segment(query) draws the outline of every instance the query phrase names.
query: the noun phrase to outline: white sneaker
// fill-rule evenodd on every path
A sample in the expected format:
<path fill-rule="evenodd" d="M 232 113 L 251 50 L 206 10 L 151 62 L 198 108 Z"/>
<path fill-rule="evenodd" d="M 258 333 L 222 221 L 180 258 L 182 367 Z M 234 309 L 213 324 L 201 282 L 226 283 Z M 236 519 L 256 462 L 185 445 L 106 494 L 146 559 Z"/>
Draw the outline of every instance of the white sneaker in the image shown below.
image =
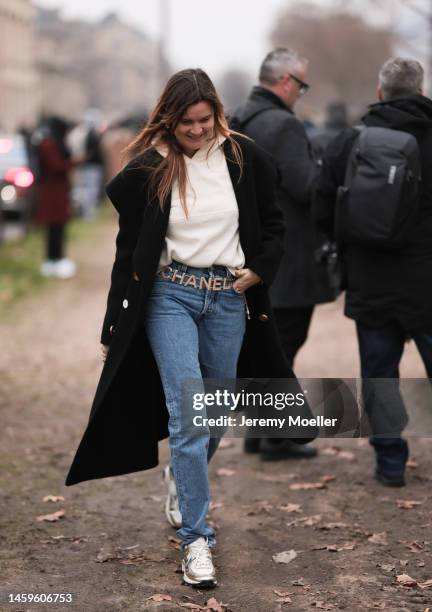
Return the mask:
<path fill-rule="evenodd" d="M 55 263 L 55 269 L 54 273 L 57 278 L 64 279 L 68 279 L 72 277 L 76 274 L 76 265 L 71 259 L 63 258 L 56 262 Z"/>
<path fill-rule="evenodd" d="M 212 560 L 212 555 L 206 539 L 201 537 L 185 547 L 185 551 L 182 563 L 183 578 L 184 582 L 195 587 L 204 588 L 211 588 L 216 586 L 217 582 L 215 570 Z"/>
<path fill-rule="evenodd" d="M 164 468 L 163 477 L 168 489 L 167 497 L 165 505 L 165 513 L 168 521 L 171 526 L 177 529 L 181 528 L 182 524 L 182 517 L 179 509 L 179 505 L 176 488 L 176 484 L 169 465 Z"/>
<path fill-rule="evenodd" d="M 51 260 L 46 260 L 41 264 L 40 269 L 40 274 L 45 277 L 50 277 L 55 275 L 56 263 L 55 261 Z"/>

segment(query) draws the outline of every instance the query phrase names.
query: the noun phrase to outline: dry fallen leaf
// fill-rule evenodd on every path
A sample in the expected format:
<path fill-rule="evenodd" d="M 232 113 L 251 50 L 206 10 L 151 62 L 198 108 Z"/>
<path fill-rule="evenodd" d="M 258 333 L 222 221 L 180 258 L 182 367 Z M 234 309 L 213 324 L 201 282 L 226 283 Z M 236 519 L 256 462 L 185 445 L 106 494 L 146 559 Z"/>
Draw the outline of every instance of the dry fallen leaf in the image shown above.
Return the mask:
<path fill-rule="evenodd" d="M 321 476 L 321 480 L 326 483 L 328 482 L 332 482 L 332 481 L 336 480 L 336 476 L 334 475 L 328 474 Z"/>
<path fill-rule="evenodd" d="M 418 466 L 418 464 L 415 458 L 410 458 L 406 463 L 406 467 L 413 469 L 416 469 Z"/>
<path fill-rule="evenodd" d="M 408 575 L 407 574 L 397 575 L 396 578 L 398 583 L 405 587 L 416 587 L 418 583 L 417 582 L 417 581 L 412 578 Z"/>
<path fill-rule="evenodd" d="M 294 483 L 289 485 L 288 488 L 291 490 L 305 490 L 320 489 L 324 489 L 326 485 L 322 482 L 316 482 L 314 483 Z"/>
<path fill-rule="evenodd" d="M 337 456 L 342 459 L 351 460 L 349 461 L 354 460 L 355 456 L 351 451 L 343 451 L 343 450 L 339 452 Z"/>
<path fill-rule="evenodd" d="M 139 547 L 140 545 L 138 544 L 134 544 L 136 545 L 133 545 L 125 547 L 117 547 L 121 550 L 131 550 Z"/>
<path fill-rule="evenodd" d="M 322 451 L 322 455 L 335 456 L 339 458 L 349 460 L 353 460 L 355 457 L 354 453 L 350 451 L 345 451 L 343 450 L 339 447 L 335 446 L 331 446 L 331 447 L 326 448 Z"/>
<path fill-rule="evenodd" d="M 209 507 L 209 511 L 212 511 L 224 507 L 224 503 L 220 502 L 210 502 Z"/>
<path fill-rule="evenodd" d="M 379 566 L 383 571 L 390 572 L 394 571 L 396 566 L 393 564 L 378 564 L 378 568 Z"/>
<path fill-rule="evenodd" d="M 313 526 L 317 524 L 321 521 L 322 517 L 322 515 L 317 514 L 319 515 L 312 515 L 308 517 L 305 517 L 299 518 L 287 523 L 286 524 L 287 527 L 295 526 L 299 526 L 306 527 Z"/>
<path fill-rule="evenodd" d="M 414 541 L 414 542 L 407 544 L 406 546 L 410 551 L 414 553 L 423 552 L 424 550 L 424 544 L 418 541 Z"/>
<path fill-rule="evenodd" d="M 293 593 L 289 592 L 285 592 L 274 589 L 273 591 L 277 596 L 282 598 L 290 596 Z"/>
<path fill-rule="evenodd" d="M 273 507 L 267 500 L 264 500 L 256 502 L 255 506 L 256 507 L 251 510 L 247 512 L 247 516 L 252 516 L 256 515 L 260 513 L 265 513 L 270 514 Z"/>
<path fill-rule="evenodd" d="M 388 545 L 387 537 L 387 533 L 385 532 L 379 532 L 381 533 L 374 534 L 369 537 L 368 536 L 368 541 L 375 544 L 384 545 Z"/>
<path fill-rule="evenodd" d="M 224 612 L 223 608 L 223 604 L 219 602 L 214 598 L 210 598 L 206 603 L 206 610 L 209 610 L 213 612 Z"/>
<path fill-rule="evenodd" d="M 277 562 L 275 563 L 280 563 L 287 564 L 294 560 L 297 556 L 297 554 L 295 550 L 290 550 L 288 551 L 284 551 L 276 554 L 272 556 L 273 561 Z"/>
<path fill-rule="evenodd" d="M 396 504 L 399 509 L 412 509 L 422 504 L 422 502 L 420 501 L 409 500 L 397 499 Z"/>
<path fill-rule="evenodd" d="M 318 601 L 318 600 L 311 603 L 311 607 L 315 607 L 319 609 L 326 609 L 326 606 L 324 602 L 322 601 Z"/>
<path fill-rule="evenodd" d="M 63 509 L 55 512 L 51 514 L 43 515 L 36 517 L 36 520 L 39 522 L 43 521 L 50 522 L 55 522 L 62 518 L 65 514 L 65 510 Z"/>
<path fill-rule="evenodd" d="M 340 546 L 333 544 L 335 545 L 326 545 L 314 547 L 312 550 L 326 550 L 330 552 L 340 552 L 346 550 L 354 550 L 356 544 L 354 543 L 347 543 L 345 544 Z"/>
<path fill-rule="evenodd" d="M 65 498 L 62 496 L 48 495 L 43 498 L 43 502 L 49 502 L 47 501 L 54 502 L 65 501 Z"/>
<path fill-rule="evenodd" d="M 157 602 L 168 601 L 172 601 L 172 597 L 170 595 L 160 594 L 156 594 L 147 598 L 146 601 L 153 601 Z"/>
<path fill-rule="evenodd" d="M 231 448 L 234 446 L 234 442 L 232 440 L 222 439 L 219 444 L 218 446 L 218 450 Z"/>
<path fill-rule="evenodd" d="M 288 503 L 288 504 L 280 506 L 277 508 L 288 513 L 301 513 L 302 511 L 301 506 L 300 504 Z"/>
<path fill-rule="evenodd" d="M 418 586 L 422 589 L 432 588 L 432 579 L 430 579 L 426 581 L 421 583 L 418 583 Z"/>
<path fill-rule="evenodd" d="M 348 527 L 349 526 L 345 523 L 341 522 L 328 522 L 317 527 L 322 530 L 343 529 Z"/>
<path fill-rule="evenodd" d="M 119 559 L 120 557 L 118 553 L 112 549 L 109 549 L 101 548 L 96 558 L 96 562 L 101 563 L 103 563 L 112 560 Z"/>
<path fill-rule="evenodd" d="M 235 474 L 237 470 L 233 470 L 228 468 L 221 468 L 216 471 L 216 475 L 219 476 L 231 476 Z"/>

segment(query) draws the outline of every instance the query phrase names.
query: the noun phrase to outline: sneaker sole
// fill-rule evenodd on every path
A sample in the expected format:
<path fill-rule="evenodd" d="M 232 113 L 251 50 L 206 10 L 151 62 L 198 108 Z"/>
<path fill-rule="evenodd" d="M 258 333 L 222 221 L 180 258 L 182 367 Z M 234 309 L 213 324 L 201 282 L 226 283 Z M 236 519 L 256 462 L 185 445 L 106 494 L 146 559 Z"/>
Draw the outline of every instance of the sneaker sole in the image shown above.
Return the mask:
<path fill-rule="evenodd" d="M 217 578 L 210 578 L 198 581 L 189 577 L 185 571 L 184 567 L 184 563 L 182 561 L 183 580 L 184 584 L 197 588 L 209 589 L 217 586 Z"/>

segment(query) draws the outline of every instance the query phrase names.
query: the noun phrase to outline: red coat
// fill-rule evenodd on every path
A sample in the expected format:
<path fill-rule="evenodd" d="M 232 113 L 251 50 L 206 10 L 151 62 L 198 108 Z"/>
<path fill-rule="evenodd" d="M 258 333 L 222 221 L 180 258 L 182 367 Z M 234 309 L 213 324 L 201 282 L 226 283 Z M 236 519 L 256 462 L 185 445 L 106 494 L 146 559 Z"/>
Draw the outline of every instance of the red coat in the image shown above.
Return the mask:
<path fill-rule="evenodd" d="M 42 224 L 63 224 L 67 222 L 71 216 L 70 195 L 70 188 L 69 173 L 74 164 L 72 160 L 65 158 L 60 150 L 58 145 L 54 139 L 50 138 L 46 138 L 40 143 L 39 148 L 40 177 L 37 182 L 36 187 L 36 205 L 35 222 Z"/>

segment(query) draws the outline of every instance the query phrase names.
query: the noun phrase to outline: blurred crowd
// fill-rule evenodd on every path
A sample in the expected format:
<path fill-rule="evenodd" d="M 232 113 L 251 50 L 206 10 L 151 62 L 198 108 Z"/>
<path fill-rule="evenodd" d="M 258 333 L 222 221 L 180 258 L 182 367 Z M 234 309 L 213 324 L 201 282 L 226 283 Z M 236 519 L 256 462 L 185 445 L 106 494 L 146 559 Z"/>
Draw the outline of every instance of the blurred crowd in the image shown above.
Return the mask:
<path fill-rule="evenodd" d="M 80 122 L 74 123 L 60 116 L 45 116 L 33 130 L 24 125 L 17 133 L 0 133 L 0 244 L 10 237 L 23 236 L 31 226 L 41 227 L 45 235 L 45 252 L 40 271 L 43 276 L 53 276 L 63 279 L 75 276 L 76 264 L 66 256 L 66 230 L 68 222 L 73 218 L 94 219 L 103 201 L 105 182 L 119 170 L 122 163 L 122 151 L 146 118 L 132 116 L 108 126 L 98 109 L 88 109 Z"/>

